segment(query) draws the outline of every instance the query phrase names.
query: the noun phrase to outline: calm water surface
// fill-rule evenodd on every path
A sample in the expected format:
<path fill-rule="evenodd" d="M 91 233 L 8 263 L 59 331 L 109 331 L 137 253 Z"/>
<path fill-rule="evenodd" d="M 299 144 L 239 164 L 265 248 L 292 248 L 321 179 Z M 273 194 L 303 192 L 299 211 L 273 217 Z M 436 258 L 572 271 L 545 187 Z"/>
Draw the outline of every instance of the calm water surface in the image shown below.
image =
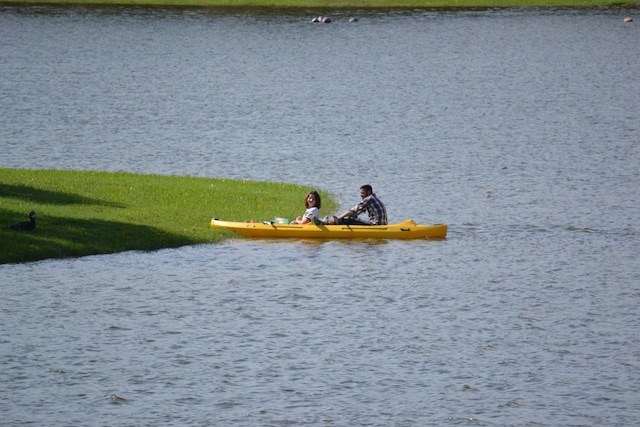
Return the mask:
<path fill-rule="evenodd" d="M 640 417 L 640 270 L 638 266 L 640 202 L 640 65 L 638 24 L 621 21 L 637 9 L 339 12 L 330 26 L 309 23 L 317 11 L 273 12 L 100 8 L 2 7 L 0 11 L 0 167 L 89 169 L 295 182 L 331 191 L 346 208 L 357 201 L 359 185 L 369 181 L 388 206 L 390 219 L 449 223 L 448 240 L 337 242 L 234 240 L 222 244 L 0 266 L 0 425 L 128 426 L 133 425 L 362 426 L 481 425 L 634 425 Z"/>

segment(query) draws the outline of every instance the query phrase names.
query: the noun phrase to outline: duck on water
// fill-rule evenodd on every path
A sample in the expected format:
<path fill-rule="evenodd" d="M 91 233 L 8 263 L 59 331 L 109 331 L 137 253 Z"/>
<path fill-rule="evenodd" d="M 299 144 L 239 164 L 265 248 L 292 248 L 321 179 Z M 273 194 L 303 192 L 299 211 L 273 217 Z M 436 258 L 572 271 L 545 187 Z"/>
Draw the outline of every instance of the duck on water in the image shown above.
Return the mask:
<path fill-rule="evenodd" d="M 35 229 L 36 225 L 36 218 L 35 220 L 36 212 L 32 210 L 29 214 L 29 216 L 30 220 L 21 222 L 11 225 L 11 229 L 15 231 L 31 231 Z"/>
<path fill-rule="evenodd" d="M 325 16 L 317 16 L 319 17 L 314 17 L 311 22 L 314 23 L 321 23 L 325 24 L 327 23 L 331 23 L 331 19 L 329 17 Z"/>

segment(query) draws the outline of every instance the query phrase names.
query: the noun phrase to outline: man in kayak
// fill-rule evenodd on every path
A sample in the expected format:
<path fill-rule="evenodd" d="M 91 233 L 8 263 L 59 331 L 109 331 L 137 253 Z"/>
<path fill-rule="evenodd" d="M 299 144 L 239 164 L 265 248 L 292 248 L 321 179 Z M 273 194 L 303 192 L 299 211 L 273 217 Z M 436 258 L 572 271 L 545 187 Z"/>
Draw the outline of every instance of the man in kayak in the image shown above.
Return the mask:
<path fill-rule="evenodd" d="M 335 216 L 329 219 L 327 223 L 331 225 L 336 224 L 363 225 L 388 225 L 386 209 L 384 205 L 373 192 L 371 185 L 367 184 L 360 187 L 360 195 L 362 199 L 356 206 L 337 217 Z M 356 217 L 363 212 L 367 211 L 369 218 L 369 223 L 361 221 Z"/>

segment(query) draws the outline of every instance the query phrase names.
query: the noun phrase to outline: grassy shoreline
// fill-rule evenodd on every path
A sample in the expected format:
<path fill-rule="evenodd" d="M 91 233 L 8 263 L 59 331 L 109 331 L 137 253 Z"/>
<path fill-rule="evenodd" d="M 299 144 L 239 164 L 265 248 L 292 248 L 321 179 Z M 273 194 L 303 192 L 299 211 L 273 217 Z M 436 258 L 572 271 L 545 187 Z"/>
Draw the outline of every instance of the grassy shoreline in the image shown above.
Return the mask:
<path fill-rule="evenodd" d="M 214 243 L 233 237 L 233 233 L 210 229 L 211 217 L 233 220 L 267 220 L 276 217 L 294 217 L 304 212 L 303 200 L 310 187 L 291 184 L 191 177 L 83 171 L 8 169 L 0 169 L 0 264 L 27 262 L 53 258 L 64 258 L 113 253 L 131 250 L 149 251 L 195 244 Z M 33 232 L 11 231 L 10 225 L 27 219 L 30 210 L 36 210 L 37 226 Z M 338 207 L 329 193 L 319 191 L 323 199 L 322 214 L 329 214 Z"/>
<path fill-rule="evenodd" d="M 639 0 L 13 0 L 5 2 L 0 2 L 6 4 L 25 4 L 92 5 L 168 6 L 175 7 L 237 7 L 258 8 L 262 7 L 277 8 L 320 9 L 398 9 L 407 8 L 418 9 L 441 8 L 488 8 L 511 7 L 587 7 L 640 6 Z"/>

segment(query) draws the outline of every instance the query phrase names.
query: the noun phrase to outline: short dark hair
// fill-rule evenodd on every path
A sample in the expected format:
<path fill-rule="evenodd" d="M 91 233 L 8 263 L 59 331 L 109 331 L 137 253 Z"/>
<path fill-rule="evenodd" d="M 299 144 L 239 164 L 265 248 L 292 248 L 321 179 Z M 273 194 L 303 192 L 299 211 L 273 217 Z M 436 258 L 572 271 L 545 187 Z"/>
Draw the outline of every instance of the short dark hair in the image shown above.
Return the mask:
<path fill-rule="evenodd" d="M 368 184 L 367 184 L 360 186 L 360 189 L 363 189 L 367 194 L 371 194 L 373 193 L 372 186 Z"/>

